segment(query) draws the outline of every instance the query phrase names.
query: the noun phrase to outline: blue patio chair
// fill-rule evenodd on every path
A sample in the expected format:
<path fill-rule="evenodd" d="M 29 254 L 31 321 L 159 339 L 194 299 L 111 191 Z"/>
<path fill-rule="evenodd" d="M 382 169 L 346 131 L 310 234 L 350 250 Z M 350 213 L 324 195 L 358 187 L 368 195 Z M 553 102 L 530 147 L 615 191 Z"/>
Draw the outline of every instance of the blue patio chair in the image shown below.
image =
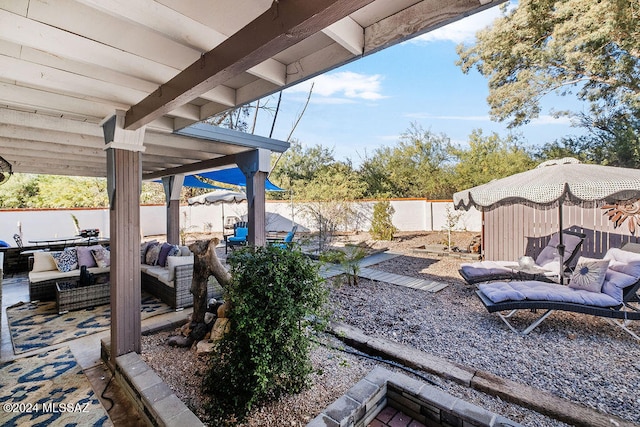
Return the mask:
<path fill-rule="evenodd" d="M 290 232 L 288 232 L 286 236 L 282 239 L 275 239 L 269 240 L 269 244 L 272 246 L 278 247 L 282 249 L 290 249 L 293 245 L 293 239 L 297 230 L 298 225 L 295 225 Z"/>
<path fill-rule="evenodd" d="M 230 236 L 225 236 L 225 253 L 228 253 L 228 248 L 231 247 L 232 249 L 236 246 L 245 246 L 247 243 L 248 231 L 248 227 L 234 227 L 234 235 Z"/>

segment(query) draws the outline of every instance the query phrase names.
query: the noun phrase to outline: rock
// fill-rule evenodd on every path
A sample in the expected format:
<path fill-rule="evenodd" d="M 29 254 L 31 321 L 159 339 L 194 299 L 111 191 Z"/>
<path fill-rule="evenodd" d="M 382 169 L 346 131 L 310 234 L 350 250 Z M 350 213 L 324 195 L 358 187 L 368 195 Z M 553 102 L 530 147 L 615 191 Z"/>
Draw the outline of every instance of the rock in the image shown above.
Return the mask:
<path fill-rule="evenodd" d="M 183 336 L 187 336 L 189 335 L 191 331 L 191 327 L 192 323 L 191 322 L 187 322 L 186 324 L 181 327 L 180 331 Z"/>
<path fill-rule="evenodd" d="M 211 338 L 214 342 L 220 340 L 230 331 L 230 324 L 228 318 L 223 318 L 219 317 L 214 324 L 213 328 L 211 332 Z"/>
<path fill-rule="evenodd" d="M 215 341 L 209 340 L 202 340 L 197 343 L 196 348 L 196 353 L 198 354 L 202 354 L 211 353 L 216 345 Z"/>
<path fill-rule="evenodd" d="M 192 326 L 191 332 L 189 335 L 193 340 L 194 341 L 199 341 L 203 339 L 208 332 L 207 324 L 203 323 L 193 323 Z"/>
<path fill-rule="evenodd" d="M 207 325 L 211 324 L 215 321 L 216 317 L 215 313 L 207 312 L 204 317 L 204 321 Z"/>
<path fill-rule="evenodd" d="M 217 313 L 217 317 L 220 318 L 227 318 L 229 309 L 229 304 L 227 304 L 226 302 L 224 303 L 218 307 Z"/>
<path fill-rule="evenodd" d="M 168 339 L 168 345 L 174 347 L 190 347 L 194 341 L 192 338 L 184 336 L 178 335 L 177 336 L 173 336 Z"/>

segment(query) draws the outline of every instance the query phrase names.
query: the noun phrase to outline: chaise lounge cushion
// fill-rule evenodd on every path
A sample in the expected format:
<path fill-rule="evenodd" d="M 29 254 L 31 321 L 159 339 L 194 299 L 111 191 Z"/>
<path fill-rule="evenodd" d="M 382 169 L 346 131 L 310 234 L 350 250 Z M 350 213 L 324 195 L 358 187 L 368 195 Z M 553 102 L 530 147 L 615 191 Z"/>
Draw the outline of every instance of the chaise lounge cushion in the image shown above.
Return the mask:
<path fill-rule="evenodd" d="M 497 303 L 512 300 L 517 301 L 521 300 L 544 301 L 550 301 L 572 303 L 600 307 L 616 307 L 620 305 L 620 302 L 606 294 L 571 288 L 567 286 L 551 283 L 536 281 L 513 281 L 511 282 L 497 282 L 480 284 L 479 288 L 492 302 Z"/>
<path fill-rule="evenodd" d="M 558 256 L 557 251 L 557 246 L 559 243 L 559 236 L 556 232 L 551 238 L 547 246 L 545 246 L 536 259 L 536 264 L 544 268 L 551 269 L 546 266 L 550 263 L 554 262 L 556 257 Z M 563 243 L 565 247 L 565 258 L 574 252 L 577 246 L 582 242 L 582 238 L 573 234 L 563 233 Z M 556 272 L 559 269 L 554 268 Z"/>

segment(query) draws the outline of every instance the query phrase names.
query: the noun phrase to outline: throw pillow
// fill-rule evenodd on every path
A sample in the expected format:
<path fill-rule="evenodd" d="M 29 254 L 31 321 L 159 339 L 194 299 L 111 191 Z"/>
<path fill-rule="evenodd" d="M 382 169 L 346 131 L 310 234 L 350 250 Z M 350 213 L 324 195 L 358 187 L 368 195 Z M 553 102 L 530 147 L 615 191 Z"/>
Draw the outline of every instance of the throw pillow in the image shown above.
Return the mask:
<path fill-rule="evenodd" d="M 57 270 L 57 266 L 52 256 L 52 252 L 34 252 L 33 257 L 34 255 L 34 261 L 32 269 L 32 272 L 53 271 Z"/>
<path fill-rule="evenodd" d="M 78 260 L 78 269 L 85 265 L 87 268 L 98 267 L 91 251 L 94 250 L 98 250 L 102 248 L 102 245 L 95 245 L 91 246 L 80 246 L 76 247 Z"/>
<path fill-rule="evenodd" d="M 161 248 L 161 246 L 159 243 L 155 242 L 155 243 L 150 244 L 146 252 L 145 260 L 145 264 L 150 265 L 156 265 Z"/>
<path fill-rule="evenodd" d="M 182 254 L 181 248 L 177 245 L 173 245 L 171 249 L 168 254 L 168 256 L 181 256 Z"/>
<path fill-rule="evenodd" d="M 93 250 L 91 251 L 94 258 L 98 267 L 103 268 L 110 266 L 110 251 L 103 247 L 99 249 Z"/>
<path fill-rule="evenodd" d="M 155 240 L 150 240 L 152 241 L 142 242 L 140 248 L 141 264 L 145 264 L 146 262 L 146 254 L 149 247 L 153 244 L 157 243 L 157 241 Z"/>
<path fill-rule="evenodd" d="M 168 254 L 172 249 L 173 247 L 174 246 L 168 243 L 163 243 L 160 250 L 159 255 L 158 253 L 157 265 L 164 267 L 166 266 L 166 262 Z"/>
<path fill-rule="evenodd" d="M 569 283 L 569 288 L 585 290 L 592 292 L 600 293 L 604 282 L 607 270 L 609 264 L 609 260 L 602 260 L 580 257 Z"/>
<path fill-rule="evenodd" d="M 78 263 L 77 252 L 75 247 L 71 248 L 65 248 L 63 251 L 50 253 L 52 256 L 56 264 L 57 268 L 60 272 L 67 272 L 78 269 Z"/>

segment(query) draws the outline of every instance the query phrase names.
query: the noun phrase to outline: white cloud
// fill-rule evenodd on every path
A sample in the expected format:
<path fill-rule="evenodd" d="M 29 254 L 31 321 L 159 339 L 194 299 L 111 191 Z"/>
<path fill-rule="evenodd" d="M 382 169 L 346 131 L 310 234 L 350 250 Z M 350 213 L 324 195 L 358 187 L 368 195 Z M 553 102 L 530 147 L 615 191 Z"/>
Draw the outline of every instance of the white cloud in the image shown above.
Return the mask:
<path fill-rule="evenodd" d="M 383 76 L 378 74 L 369 75 L 352 72 L 336 72 L 336 73 L 321 75 L 302 83 L 287 89 L 288 92 L 293 93 L 303 92 L 308 94 L 311 84 L 314 84 L 312 99 L 314 102 L 335 103 L 348 103 L 356 100 L 375 101 L 386 97 L 381 93 Z M 318 95 L 323 98 L 314 98 L 313 95 Z"/>
<path fill-rule="evenodd" d="M 502 15 L 501 9 L 498 5 L 488 9 L 439 28 L 412 39 L 413 43 L 427 43 L 437 41 L 450 41 L 457 44 L 464 43 L 473 42 L 478 31 L 487 27 L 498 17 Z"/>

